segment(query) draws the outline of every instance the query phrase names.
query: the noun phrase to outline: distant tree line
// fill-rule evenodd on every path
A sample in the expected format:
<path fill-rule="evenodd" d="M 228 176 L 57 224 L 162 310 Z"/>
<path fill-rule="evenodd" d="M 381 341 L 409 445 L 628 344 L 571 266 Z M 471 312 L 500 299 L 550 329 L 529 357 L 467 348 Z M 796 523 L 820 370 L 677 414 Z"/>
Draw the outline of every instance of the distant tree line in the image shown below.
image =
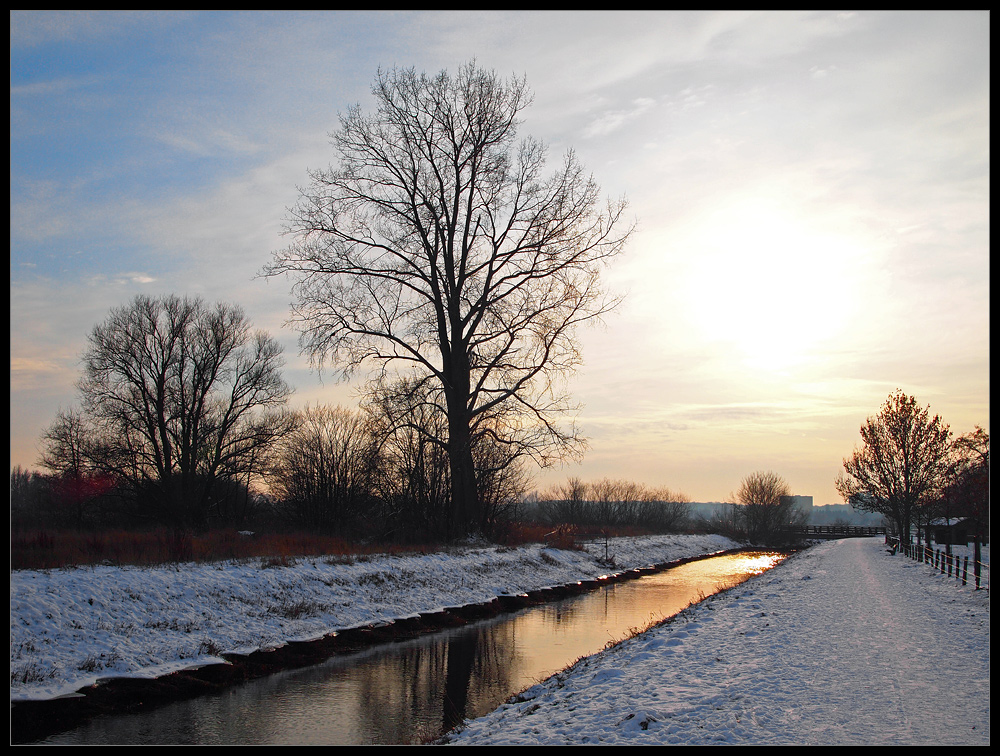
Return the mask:
<path fill-rule="evenodd" d="M 664 487 L 651 487 L 625 480 L 603 479 L 589 484 L 577 478 L 569 478 L 566 483 L 554 486 L 538 498 L 535 515 L 543 522 L 552 526 L 569 525 L 584 529 L 605 529 L 620 530 L 633 528 L 651 532 L 681 532 L 690 526 L 690 500 L 683 494 Z"/>
<path fill-rule="evenodd" d="M 273 518 L 281 525 L 356 536 L 373 536 L 400 542 L 438 538 L 447 535 L 452 512 L 450 476 L 451 472 L 446 447 L 433 439 L 446 419 L 427 408 L 410 415 L 404 424 L 385 414 L 385 404 L 377 400 L 365 402 L 358 411 L 324 404 L 296 412 L 294 430 L 276 446 L 267 471 Z M 505 465 L 494 466 L 498 451 L 483 437 L 474 448 L 480 497 L 487 507 L 488 525 L 495 530 L 512 516 L 526 491 L 528 479 L 519 459 L 504 459 Z"/>
<path fill-rule="evenodd" d="M 29 471 L 18 466 L 11 471 L 11 523 L 14 528 L 45 527 L 84 529 L 160 526 L 187 529 L 231 528 L 300 530 L 353 537 L 373 537 L 404 542 L 443 538 L 450 515 L 450 471 L 446 452 L 413 429 L 398 429 L 386 436 L 370 405 L 354 411 L 339 406 L 319 405 L 288 413 L 288 431 L 269 447 L 249 481 L 243 476 L 219 475 L 213 483 L 211 495 L 197 518 L 187 519 L 190 506 L 175 512 L 163 508 L 154 480 L 140 487 L 103 469 L 98 460 L 85 458 L 73 468 L 58 467 L 48 456 L 49 473 Z M 480 492 L 493 524 L 500 525 L 513 516 L 525 495 L 529 478 L 518 460 L 503 468 L 489 468 L 491 450 L 484 443 L 475 456 L 483 461 L 483 473 L 479 478 Z M 104 445 L 89 436 L 86 443 Z"/>

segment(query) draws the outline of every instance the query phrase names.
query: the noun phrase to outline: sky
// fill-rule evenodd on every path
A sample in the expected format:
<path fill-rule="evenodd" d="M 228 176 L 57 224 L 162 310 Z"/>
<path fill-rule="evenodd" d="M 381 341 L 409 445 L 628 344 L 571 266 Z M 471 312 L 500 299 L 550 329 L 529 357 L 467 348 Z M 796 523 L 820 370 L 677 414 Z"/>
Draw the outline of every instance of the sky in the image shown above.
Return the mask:
<path fill-rule="evenodd" d="M 589 447 L 582 462 L 534 472 L 539 491 L 567 479 L 620 478 L 681 491 L 695 501 L 725 501 L 749 472 L 772 469 L 817 504 L 841 503 L 833 481 L 860 440 L 859 427 L 899 387 L 962 434 L 989 423 L 989 12 L 53 12 L 10 12 L 11 465 L 37 469 L 40 436 L 58 412 L 79 405 L 75 386 L 89 331 L 137 294 L 198 296 L 242 305 L 252 321 L 285 344 L 286 378 L 297 390 L 291 404 L 357 404 L 360 383 L 344 384 L 311 370 L 289 325 L 290 281 L 258 274 L 288 242 L 283 224 L 311 170 L 337 163 L 328 138 L 349 106 L 371 107 L 371 84 L 380 67 L 453 72 L 470 59 L 505 76 L 525 76 L 534 96 L 520 130 L 547 143 L 552 169 L 571 148 L 609 197 L 626 197 L 637 227 L 626 251 L 604 274 L 605 287 L 624 301 L 600 326 L 579 332 L 585 365 L 568 382 Z"/>

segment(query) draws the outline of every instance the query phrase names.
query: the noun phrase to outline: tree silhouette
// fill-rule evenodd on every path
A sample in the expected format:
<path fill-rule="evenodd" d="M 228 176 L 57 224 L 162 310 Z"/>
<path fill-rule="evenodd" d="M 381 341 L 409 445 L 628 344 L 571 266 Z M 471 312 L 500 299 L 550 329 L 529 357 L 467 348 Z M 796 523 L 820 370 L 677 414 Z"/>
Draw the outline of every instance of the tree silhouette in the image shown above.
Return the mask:
<path fill-rule="evenodd" d="M 739 537 L 749 543 L 760 545 L 778 545 L 789 539 L 789 528 L 805 524 L 805 515 L 793 505 L 791 498 L 791 488 L 782 477 L 771 471 L 758 471 L 746 476 L 734 495 L 731 510 L 733 526 Z"/>
<path fill-rule="evenodd" d="M 836 488 L 846 501 L 861 510 L 880 513 L 894 522 L 902 539 L 909 543 L 911 526 L 919 515 L 918 508 L 933 503 L 946 479 L 951 431 L 938 415 L 930 416 L 929 409 L 918 406 L 916 399 L 897 390 L 887 398 L 878 415 L 868 418 L 860 429 L 863 445 L 844 461 L 844 470 L 835 481 Z"/>
<path fill-rule="evenodd" d="M 446 437 L 436 439 L 448 449 L 452 498 L 452 536 L 489 527 L 478 493 L 473 451 L 478 436 L 491 433 L 496 440 L 545 465 L 579 449 L 577 431 L 558 422 L 573 408 L 561 387 L 560 377 L 581 362 L 574 329 L 605 314 L 614 304 L 599 289 L 601 265 L 621 251 L 631 229 L 622 227 L 623 202 L 602 204 L 598 188 L 570 151 L 554 174 L 545 178 L 546 149 L 536 139 L 517 140 L 519 116 L 531 99 L 524 80 L 504 81 L 470 62 L 453 77 L 445 71 L 433 77 L 410 70 L 379 71 L 372 90 L 377 106 L 370 116 L 356 106 L 342 116 L 339 130 L 331 136 L 340 165 L 314 172 L 289 220 L 295 243 L 277 254 L 266 275 L 289 274 L 293 277 L 293 319 L 302 331 L 301 344 L 320 369 L 329 364 L 345 377 L 363 366 L 413 381 L 447 418 Z"/>
<path fill-rule="evenodd" d="M 84 372 L 80 385 L 84 412 L 98 436 L 87 445 L 91 467 L 109 473 L 130 487 L 148 517 L 179 526 L 206 526 L 216 482 L 221 477 L 248 479 L 272 443 L 289 429 L 290 423 L 282 408 L 291 391 L 281 377 L 281 347 L 265 333 L 252 331 L 242 308 L 226 304 L 209 306 L 199 299 L 137 296 L 130 304 L 113 310 L 107 320 L 93 328 L 83 360 Z"/>
<path fill-rule="evenodd" d="M 290 521 L 313 530 L 343 534 L 355 534 L 362 519 L 370 516 L 374 494 L 378 459 L 376 444 L 360 413 L 337 406 L 319 405 L 296 412 L 296 427 L 279 444 L 269 471 L 268 483 Z"/>
<path fill-rule="evenodd" d="M 978 581 L 982 559 L 981 548 L 989 533 L 990 517 L 990 486 L 989 433 L 977 425 L 974 431 L 958 437 L 952 445 L 950 462 L 941 499 L 944 517 L 967 517 L 971 520 L 974 543 L 975 573 Z"/>

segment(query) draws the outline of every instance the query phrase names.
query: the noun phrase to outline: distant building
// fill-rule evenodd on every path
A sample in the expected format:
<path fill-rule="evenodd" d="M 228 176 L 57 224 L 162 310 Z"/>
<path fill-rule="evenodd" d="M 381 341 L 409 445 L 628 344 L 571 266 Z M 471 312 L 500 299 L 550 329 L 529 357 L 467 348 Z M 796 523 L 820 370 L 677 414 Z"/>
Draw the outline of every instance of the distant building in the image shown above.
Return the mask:
<path fill-rule="evenodd" d="M 813 506 L 810 524 L 817 525 L 848 525 L 876 527 L 886 525 L 881 514 L 865 512 L 856 510 L 849 504 L 828 504 L 830 505 Z"/>
<path fill-rule="evenodd" d="M 813 509 L 813 497 L 800 495 L 781 496 L 781 504 L 789 503 L 804 514 L 807 518 L 811 517 Z"/>

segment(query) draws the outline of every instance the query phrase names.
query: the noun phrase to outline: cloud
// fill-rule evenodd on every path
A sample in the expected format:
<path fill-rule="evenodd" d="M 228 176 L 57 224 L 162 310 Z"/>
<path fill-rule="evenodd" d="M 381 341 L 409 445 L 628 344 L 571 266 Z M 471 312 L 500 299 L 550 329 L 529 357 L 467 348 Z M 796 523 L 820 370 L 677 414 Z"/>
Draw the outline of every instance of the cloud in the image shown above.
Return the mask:
<path fill-rule="evenodd" d="M 837 66 L 833 65 L 822 67 L 817 65 L 810 68 L 810 74 L 812 78 L 817 79 L 825 78 L 833 72 L 837 70 Z"/>
<path fill-rule="evenodd" d="M 217 156 L 221 153 L 232 153 L 246 155 L 258 153 L 263 147 L 260 143 L 245 136 L 223 129 L 216 128 L 201 131 L 194 136 L 186 135 L 173 132 L 161 131 L 154 135 L 159 141 L 176 150 L 200 157 Z"/>
<path fill-rule="evenodd" d="M 83 89 L 95 83 L 98 78 L 90 76 L 82 76 L 78 77 L 61 77 L 54 79 L 39 81 L 18 85 L 10 85 L 10 96 L 12 100 L 16 98 L 42 98 L 63 96 L 77 90 Z M 12 101 L 12 108 L 16 106 Z"/>
<path fill-rule="evenodd" d="M 609 110 L 596 117 L 584 130 L 582 136 L 586 139 L 608 135 L 620 129 L 629 122 L 639 118 L 651 110 L 656 103 L 652 98 L 639 98 L 632 101 L 630 108 L 617 110 Z"/>
<path fill-rule="evenodd" d="M 25 391 L 37 388 L 40 382 L 48 382 L 53 379 L 65 378 L 70 374 L 65 363 L 51 358 L 39 357 L 23 354 L 10 356 L 10 383 L 12 391 Z"/>
<path fill-rule="evenodd" d="M 863 421 L 898 384 L 965 428 L 988 419 L 989 223 L 989 14 L 857 13 L 319 13 L 155 14 L 17 13 L 11 15 L 11 351 L 14 415 L 36 400 L 49 401 L 39 425 L 50 421 L 56 401 L 70 401 L 76 359 L 92 326 L 138 292 L 191 294 L 244 305 L 253 322 L 286 342 L 301 395 L 317 402 L 329 394 L 294 356 L 294 332 L 280 328 L 288 313 L 288 281 L 254 277 L 283 241 L 280 225 L 307 173 L 336 159 L 326 138 L 338 111 L 355 102 L 370 107 L 369 85 L 378 66 L 402 65 L 433 73 L 473 58 L 503 75 L 526 75 L 537 99 L 525 115 L 525 130 L 560 151 L 573 144 L 609 195 L 627 194 L 640 225 L 627 252 L 607 273 L 608 289 L 629 297 L 604 328 L 580 333 L 586 365 L 570 383 L 574 397 L 587 405 L 579 420 L 595 439 L 584 471 L 665 483 L 696 468 L 706 491 L 730 489 L 746 471 L 815 453 L 818 501 Z M 787 290 L 794 323 L 807 323 L 819 305 L 851 317 L 846 339 L 803 340 L 815 361 L 782 370 L 748 366 L 731 344 L 737 328 L 725 325 L 719 339 L 705 339 L 696 321 L 701 312 L 737 298 L 728 282 L 751 282 L 766 249 L 752 247 L 756 205 L 748 218 L 731 210 L 749 198 L 769 201 L 806 231 L 772 267 L 783 281 L 759 308 L 748 296 L 730 320 L 749 323 Z M 825 253 L 830 238 L 850 239 L 860 254 L 841 258 Z M 721 228 L 735 258 L 713 257 L 707 243 Z M 828 292 L 838 264 L 850 274 L 830 299 Z M 815 275 L 794 275 L 806 262 L 815 263 Z M 710 275 L 691 277 L 697 261 Z"/>
<path fill-rule="evenodd" d="M 10 11 L 10 49 L 22 49 L 57 43 L 92 43 L 115 36 L 135 33 L 137 29 L 155 27 L 160 29 L 184 22 L 191 14 L 177 11 L 162 12 L 158 11 Z"/>
<path fill-rule="evenodd" d="M 138 284 L 150 284 L 156 282 L 157 279 L 144 273 L 126 273 L 124 275 L 125 279 Z"/>

